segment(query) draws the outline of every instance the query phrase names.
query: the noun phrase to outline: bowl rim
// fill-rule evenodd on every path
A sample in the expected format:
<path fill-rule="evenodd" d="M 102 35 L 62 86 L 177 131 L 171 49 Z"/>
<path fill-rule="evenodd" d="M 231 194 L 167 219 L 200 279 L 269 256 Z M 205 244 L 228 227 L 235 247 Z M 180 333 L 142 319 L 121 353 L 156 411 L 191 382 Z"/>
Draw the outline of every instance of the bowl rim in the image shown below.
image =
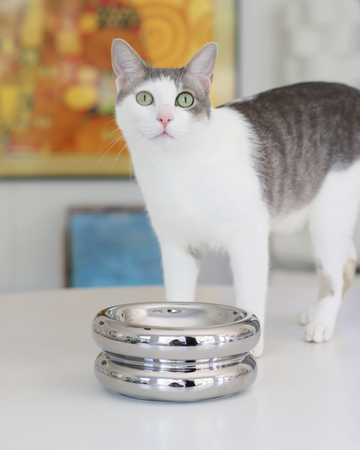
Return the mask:
<path fill-rule="evenodd" d="M 191 330 L 194 332 L 202 330 L 219 330 L 224 327 L 235 326 L 251 320 L 257 317 L 252 313 L 247 310 L 231 305 L 202 302 L 170 302 L 165 301 L 161 302 L 146 302 L 126 303 L 126 304 L 110 306 L 103 309 L 96 314 L 94 320 L 104 315 L 109 320 L 123 327 L 136 329 L 140 328 L 144 329 L 151 328 L 151 330 L 164 331 L 176 331 Z M 153 308 L 159 307 L 170 306 L 175 307 L 175 305 L 182 306 L 201 306 L 204 310 L 204 306 L 212 306 L 222 308 L 227 311 L 232 310 L 243 316 L 238 320 L 231 322 L 225 322 L 213 325 L 204 325 L 185 327 L 187 326 L 160 326 L 135 322 L 125 322 L 112 317 L 107 312 L 114 309 L 119 310 L 131 307 L 143 306 L 144 305 L 152 305 Z"/>

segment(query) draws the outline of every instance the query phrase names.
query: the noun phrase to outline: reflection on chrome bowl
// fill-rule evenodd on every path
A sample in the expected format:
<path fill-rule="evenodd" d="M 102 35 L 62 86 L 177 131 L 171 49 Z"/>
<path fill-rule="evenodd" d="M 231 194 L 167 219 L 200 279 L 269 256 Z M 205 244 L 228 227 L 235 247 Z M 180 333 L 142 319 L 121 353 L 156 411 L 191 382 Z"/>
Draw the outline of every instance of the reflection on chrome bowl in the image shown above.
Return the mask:
<path fill-rule="evenodd" d="M 95 376 L 106 388 L 129 397 L 150 400 L 188 402 L 226 396 L 239 392 L 247 388 L 255 381 L 257 373 L 256 361 L 249 352 L 255 347 L 260 338 L 260 325 L 257 317 L 244 310 L 231 306 L 202 303 L 140 303 L 110 307 L 99 312 L 93 322 L 93 338 L 102 351 L 95 360 Z"/>

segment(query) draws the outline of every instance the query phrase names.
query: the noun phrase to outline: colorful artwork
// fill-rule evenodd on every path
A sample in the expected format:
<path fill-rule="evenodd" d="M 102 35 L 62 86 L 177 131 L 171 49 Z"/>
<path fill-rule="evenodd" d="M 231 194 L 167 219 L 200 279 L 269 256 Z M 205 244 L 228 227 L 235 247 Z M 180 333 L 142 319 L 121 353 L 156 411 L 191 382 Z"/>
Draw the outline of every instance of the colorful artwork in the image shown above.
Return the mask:
<path fill-rule="evenodd" d="M 153 230 L 147 213 L 142 210 L 90 209 L 71 210 L 69 218 L 67 248 L 67 287 L 81 288 L 88 287 L 122 286 L 139 285 L 163 285 L 163 280 L 160 251 L 158 242 Z"/>
<path fill-rule="evenodd" d="M 115 88 L 111 66 L 110 49 L 113 38 L 124 38 L 153 67 L 181 67 L 201 46 L 210 41 L 218 40 L 221 50 L 212 96 L 213 104 L 219 104 L 233 98 L 235 87 L 234 52 L 234 20 L 233 1 L 227 0 L 16 0 L 0 2 L 0 177 L 29 176 L 93 176 L 128 175 L 131 170 L 129 154 L 114 121 Z"/>

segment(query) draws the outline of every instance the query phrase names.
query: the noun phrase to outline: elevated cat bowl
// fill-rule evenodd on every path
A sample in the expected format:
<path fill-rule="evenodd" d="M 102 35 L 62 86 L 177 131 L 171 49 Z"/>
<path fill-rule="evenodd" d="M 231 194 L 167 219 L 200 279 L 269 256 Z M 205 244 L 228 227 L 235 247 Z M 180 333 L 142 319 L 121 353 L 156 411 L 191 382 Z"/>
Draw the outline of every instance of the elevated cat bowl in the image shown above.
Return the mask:
<path fill-rule="evenodd" d="M 105 387 L 122 395 L 139 399 L 150 400 L 189 402 L 231 395 L 247 388 L 255 381 L 257 373 L 256 361 L 249 352 L 255 347 L 260 338 L 260 325 L 257 317 L 244 310 L 230 306 L 202 303 L 140 303 L 110 307 L 99 312 L 93 322 L 93 338 L 102 351 L 95 360 L 95 376 Z"/>

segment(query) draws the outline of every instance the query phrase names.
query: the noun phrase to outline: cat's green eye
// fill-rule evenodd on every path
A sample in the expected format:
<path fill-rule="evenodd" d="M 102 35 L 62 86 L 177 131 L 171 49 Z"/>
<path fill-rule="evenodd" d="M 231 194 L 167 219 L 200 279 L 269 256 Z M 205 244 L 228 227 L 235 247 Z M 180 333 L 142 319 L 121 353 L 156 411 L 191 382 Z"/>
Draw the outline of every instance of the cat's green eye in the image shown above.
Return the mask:
<path fill-rule="evenodd" d="M 152 95 L 147 92 L 140 92 L 137 96 L 136 98 L 138 103 L 143 106 L 147 106 L 153 103 L 153 99 Z"/>
<path fill-rule="evenodd" d="M 192 95 L 186 92 L 182 93 L 177 97 L 177 103 L 180 107 L 185 108 L 189 107 L 194 103 L 194 99 Z"/>

